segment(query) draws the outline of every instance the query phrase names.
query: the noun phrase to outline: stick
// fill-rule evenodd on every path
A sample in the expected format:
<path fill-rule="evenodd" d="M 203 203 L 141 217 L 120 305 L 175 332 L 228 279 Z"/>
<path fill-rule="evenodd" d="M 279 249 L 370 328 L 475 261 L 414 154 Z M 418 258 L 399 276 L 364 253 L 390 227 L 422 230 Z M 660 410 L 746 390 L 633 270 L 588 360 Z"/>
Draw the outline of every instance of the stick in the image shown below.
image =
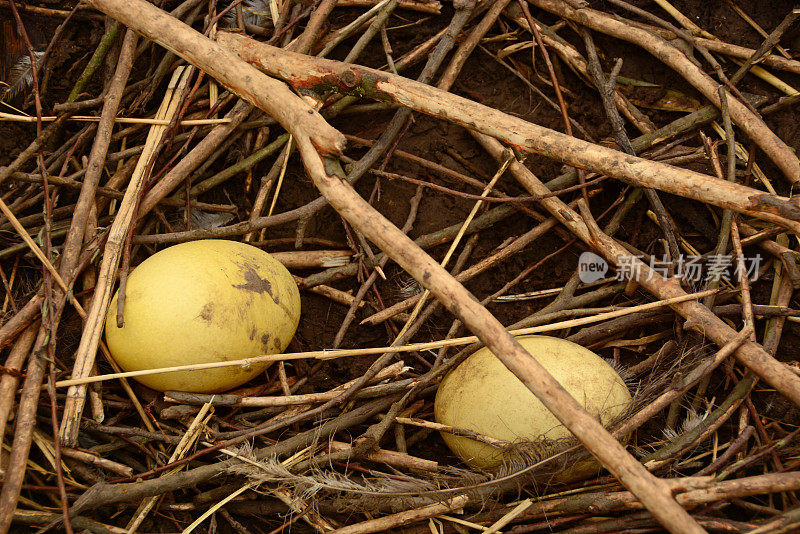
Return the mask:
<path fill-rule="evenodd" d="M 130 117 L 114 117 L 113 122 L 119 124 L 167 125 L 171 122 L 160 119 L 154 119 Z M 228 124 L 232 121 L 226 118 L 220 119 L 189 119 L 177 121 L 177 125 L 184 126 L 200 126 L 209 125 Z M 10 122 L 33 123 L 37 122 L 37 117 L 0 112 L 0 122 Z M 94 116 L 78 116 L 74 115 L 66 118 L 66 121 L 89 122 L 98 122 L 102 119 Z M 39 119 L 44 122 L 51 122 L 57 120 L 59 116 L 44 116 Z"/>
<path fill-rule="evenodd" d="M 383 100 L 391 100 L 418 111 L 441 118 L 506 142 L 518 149 L 542 155 L 578 167 L 617 178 L 637 186 L 648 187 L 709 203 L 770 221 L 800 233 L 800 208 L 791 200 L 736 184 L 721 181 L 707 175 L 628 155 L 538 126 L 447 92 L 398 76 L 367 68 L 287 52 L 236 34 L 219 32 L 218 42 L 258 68 L 285 79 L 302 91 L 312 87 L 326 86 L 343 93 L 352 92 Z"/>
<path fill-rule="evenodd" d="M 46 344 L 49 330 L 47 325 L 41 325 L 38 332 L 33 350 L 30 354 L 26 368 L 26 375 L 18 401 L 14 436 L 7 464 L 7 468 L 0 493 L 0 534 L 5 534 L 9 531 L 14 511 L 17 507 L 23 481 L 27 471 L 26 467 L 37 419 L 36 415 L 46 364 L 45 360 L 47 349 Z"/>
<path fill-rule="evenodd" d="M 367 534 L 377 532 L 385 532 L 390 529 L 433 517 L 462 508 L 469 500 L 468 496 L 464 495 L 460 495 L 439 503 L 437 503 L 387 516 L 358 523 L 344 527 L 331 531 L 331 534 Z"/>
<path fill-rule="evenodd" d="M 64 246 L 64 251 L 62 255 L 61 274 L 68 279 L 74 278 L 73 270 L 80 254 L 89 213 L 95 205 L 95 193 L 102 175 L 105 161 L 112 134 L 114 123 L 134 59 L 133 55 L 136 47 L 137 35 L 132 31 L 126 31 L 123 41 L 116 70 L 108 88 L 93 145 L 90 153 L 85 175 Z"/>
<path fill-rule="evenodd" d="M 71 510 L 73 517 L 82 511 L 104 504 L 140 500 L 146 497 L 200 484 L 225 471 L 230 467 L 239 463 L 237 458 L 225 461 L 206 465 L 183 472 L 163 476 L 157 479 L 133 482 L 128 484 L 109 484 L 103 483 L 95 485 L 77 499 Z M 329 420 L 312 429 L 291 437 L 275 444 L 255 451 L 254 455 L 257 460 L 289 454 L 320 440 L 325 440 L 334 433 L 354 425 L 362 423 L 390 406 L 398 397 L 391 396 L 375 400 L 355 408 Z"/>
<path fill-rule="evenodd" d="M 345 357 L 430 350 L 445 347 L 465 345 L 481 341 L 475 335 L 444 340 L 374 348 L 327 350 L 266 355 L 232 361 L 226 361 L 134 371 L 58 381 L 55 387 L 64 387 L 91 383 L 120 378 L 126 378 L 161 373 L 196 370 L 236 366 L 245 366 L 260 362 L 287 361 L 301 359 L 333 359 Z M 555 331 L 598 322 L 635 313 L 673 305 L 713 294 L 717 290 L 710 290 L 665 300 L 598 314 L 582 318 L 511 330 L 508 332 L 516 336 Z"/>
<path fill-rule="evenodd" d="M 160 139 L 168 127 L 159 125 L 152 127 L 148 135 L 145 149 L 138 161 L 129 185 L 111 228 L 105 249 L 93 300 L 86 319 L 79 347 L 76 353 L 72 374 L 73 379 L 88 376 L 94 363 L 116 272 L 126 235 L 131 226 L 139 192 L 148 175 L 147 171 Z M 70 447 L 76 447 L 80 420 L 83 410 L 86 394 L 86 386 L 77 386 L 70 389 L 67 394 L 59 433 L 61 442 Z M 179 75 L 190 71 L 181 69 L 175 73 L 158 113 L 159 118 L 172 117 L 177 110 L 180 98 L 186 84 L 187 78 Z"/>
<path fill-rule="evenodd" d="M 5 368 L 11 372 L 4 372 L 0 378 L 0 442 L 2 442 L 5 435 L 6 424 L 8 423 L 9 416 L 14 406 L 14 399 L 21 375 L 14 374 L 14 371 L 20 372 L 29 353 L 39 328 L 37 323 L 26 328 L 12 349 L 5 363 Z M 4 469 L 0 466 L 0 473 L 4 475 Z M 2 450 L 0 447 L 0 458 L 2 458 Z M 0 463 L 1 466 L 5 464 Z"/>
<path fill-rule="evenodd" d="M 188 175 L 198 167 L 227 139 L 252 111 L 252 106 L 244 102 L 238 102 L 225 117 L 228 122 L 217 126 L 204 136 L 202 140 L 185 156 L 162 178 L 148 191 L 142 200 L 137 216 L 140 220 L 159 202 L 163 200 L 172 190 L 185 180 Z"/>
<path fill-rule="evenodd" d="M 328 174 L 325 165 L 308 138 L 296 138 L 297 144 L 307 171 L 318 188 L 334 209 L 433 293 L 441 303 L 462 320 L 487 346 L 543 403 L 619 480 L 635 494 L 666 528 L 675 532 L 704 532 L 685 511 L 678 506 L 665 486 L 653 476 L 634 458 L 539 364 L 474 297 L 434 260 L 365 201 L 339 177 Z"/>
<path fill-rule="evenodd" d="M 441 3 L 437 1 L 404 0 L 398 0 L 398 7 L 432 14 L 440 14 L 441 10 Z M 336 5 L 340 7 L 349 6 L 369 7 L 376 4 L 376 0 L 338 0 Z"/>
<path fill-rule="evenodd" d="M 686 57 L 681 51 L 651 33 L 620 21 L 607 14 L 587 8 L 575 9 L 569 6 L 566 2 L 558 0 L 531 0 L 531 3 L 540 8 L 598 31 L 635 44 L 643 48 L 677 72 L 696 88 L 717 107 L 721 105 L 718 93 L 719 85 Z M 759 117 L 754 114 L 740 101 L 731 99 L 729 103 L 731 118 L 772 160 L 782 171 L 791 184 L 800 181 L 800 161 L 792 151 Z"/>
<path fill-rule="evenodd" d="M 664 480 L 669 487 L 678 494 L 676 498 L 684 507 L 689 508 L 724 500 L 737 496 L 741 497 L 794 489 L 800 484 L 800 477 L 795 473 L 783 473 L 746 477 L 730 481 L 716 482 L 710 477 L 691 477 Z M 562 496 L 536 502 L 517 517 L 517 521 L 528 521 L 541 518 L 588 512 L 594 515 L 605 515 L 616 511 L 641 509 L 641 505 L 633 495 L 626 491 L 621 492 L 602 490 L 596 492 Z M 504 509 L 496 511 L 486 512 L 471 519 L 476 522 L 491 521 L 504 515 Z"/>
<path fill-rule="evenodd" d="M 149 39 L 159 44 L 207 73 L 228 89 L 265 111 L 290 132 L 297 136 L 306 136 L 313 140 L 314 146 L 323 154 L 339 154 L 346 143 L 342 134 L 327 124 L 324 119 L 283 84 L 262 74 L 189 26 L 143 0 L 90 0 L 86 3 L 103 12 Z"/>
<path fill-rule="evenodd" d="M 582 240 L 594 248 L 619 269 L 623 268 L 642 286 L 660 300 L 686 294 L 677 281 L 666 279 L 630 253 L 624 247 L 597 228 L 590 229 L 579 215 L 559 199 L 553 197 L 542 200 L 542 205 Z M 741 345 L 735 354 L 738 360 L 796 404 L 800 406 L 800 378 L 771 356 L 759 344 L 748 342 Z M 735 338 L 738 333 L 699 302 L 685 302 L 672 307 L 690 322 L 685 326 L 696 330 L 722 347 Z M 511 171 L 524 187 L 532 194 L 544 193 L 549 190 L 522 164 L 512 164 Z M 497 161 L 502 157 L 504 147 L 496 140 L 480 134 L 472 134 Z"/>

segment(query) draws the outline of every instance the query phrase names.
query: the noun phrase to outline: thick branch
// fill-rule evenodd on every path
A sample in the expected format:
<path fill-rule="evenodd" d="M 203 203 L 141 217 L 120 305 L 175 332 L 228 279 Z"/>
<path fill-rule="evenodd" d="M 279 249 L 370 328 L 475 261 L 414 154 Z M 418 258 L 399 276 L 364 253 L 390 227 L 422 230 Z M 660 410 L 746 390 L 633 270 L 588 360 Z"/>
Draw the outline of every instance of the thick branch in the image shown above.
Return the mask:
<path fill-rule="evenodd" d="M 652 33 L 616 19 L 610 15 L 588 8 L 574 9 L 562 0 L 529 0 L 533 5 L 592 29 L 632 43 L 641 47 L 682 76 L 716 106 L 721 106 L 718 92 L 720 85 L 687 58 L 684 53 Z M 800 161 L 794 153 L 758 116 L 753 113 L 740 101 L 729 98 L 729 103 L 731 119 L 764 151 L 781 170 L 790 182 L 795 183 L 800 181 Z"/>
<path fill-rule="evenodd" d="M 227 88 L 271 115 L 287 130 L 297 136 L 308 136 L 321 154 L 339 154 L 345 145 L 344 136 L 326 122 L 323 117 L 303 101 L 282 83 L 261 73 L 205 36 L 165 12 L 142 0 L 90 0 L 86 3 L 103 12 L 144 36 L 166 48 L 207 73 Z"/>
<path fill-rule="evenodd" d="M 464 322 L 487 346 L 545 405 L 623 484 L 633 492 L 665 527 L 674 532 L 704 532 L 674 500 L 666 486 L 652 475 L 581 406 L 506 330 L 501 323 L 440 265 L 362 198 L 343 180 L 328 173 L 321 159 L 309 141 L 301 138 L 296 140 L 306 169 L 317 187 L 337 212 L 373 242 L 435 295 L 439 301 Z"/>
<path fill-rule="evenodd" d="M 613 264 L 626 267 L 626 271 L 632 274 L 640 285 L 659 299 L 667 299 L 687 295 L 675 279 L 666 279 L 635 256 L 631 256 L 627 249 L 597 228 L 590 229 L 579 214 L 558 198 L 550 197 L 542 200 L 542 205 L 556 218 L 582 240 L 591 246 Z M 787 367 L 768 354 L 760 344 L 749 341 L 742 344 L 734 354 L 738 360 L 796 404 L 800 406 L 800 378 Z M 687 319 L 686 325 L 712 340 L 720 346 L 724 346 L 737 336 L 737 332 L 702 304 L 695 301 L 674 304 L 673 309 Z M 540 194 L 548 190 L 528 168 L 518 163 L 512 163 L 509 169 L 520 183 L 532 194 Z M 503 147 L 498 141 L 482 134 L 473 134 L 476 138 L 497 161 L 502 157 Z"/>
<path fill-rule="evenodd" d="M 286 80 L 300 90 L 315 93 L 334 91 L 393 101 L 421 112 L 441 118 L 504 141 L 518 149 L 543 155 L 577 167 L 614 177 L 638 186 L 647 187 L 709 203 L 772 222 L 800 233 L 800 206 L 795 201 L 692 171 L 628 155 L 612 149 L 590 143 L 525 121 L 450 93 L 402 77 L 363 67 L 291 53 L 233 33 L 219 32 L 218 42 L 258 68 Z"/>

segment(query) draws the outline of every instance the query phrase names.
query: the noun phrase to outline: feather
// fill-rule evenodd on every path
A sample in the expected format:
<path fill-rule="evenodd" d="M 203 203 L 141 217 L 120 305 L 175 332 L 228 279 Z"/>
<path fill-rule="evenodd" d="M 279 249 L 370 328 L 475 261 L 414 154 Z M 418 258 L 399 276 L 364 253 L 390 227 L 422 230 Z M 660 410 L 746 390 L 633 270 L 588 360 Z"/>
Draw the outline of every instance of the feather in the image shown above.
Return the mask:
<path fill-rule="evenodd" d="M 30 56 L 26 54 L 20 57 L 20 59 L 10 68 L 8 78 L 6 82 L 7 86 L 0 89 L 0 100 L 7 101 L 12 99 L 32 85 L 33 81 L 33 70 Z M 40 63 L 44 56 L 44 51 L 34 51 L 33 55 L 37 65 Z"/>
<path fill-rule="evenodd" d="M 274 458 L 256 460 L 249 445 L 238 450 L 235 455 L 242 462 L 228 468 L 228 473 L 246 477 L 260 484 L 267 484 L 290 488 L 293 494 L 304 501 L 318 503 L 324 500 L 343 510 L 354 511 L 375 511 L 380 510 L 396 512 L 446 500 L 457 494 L 468 494 L 473 502 L 483 502 L 498 496 L 510 488 L 519 491 L 536 478 L 552 475 L 564 469 L 576 456 L 563 455 L 541 465 L 542 461 L 567 445 L 575 444 L 571 439 L 557 442 L 541 443 L 515 443 L 513 460 L 495 472 L 478 472 L 449 467 L 444 467 L 424 478 L 397 472 L 391 478 L 377 472 L 372 476 L 347 475 L 331 470 L 316 468 L 304 473 L 295 473 Z"/>
<path fill-rule="evenodd" d="M 268 1 L 262 0 L 243 0 L 241 4 L 242 8 L 243 16 L 245 23 L 261 27 L 265 26 L 266 22 L 272 20 L 272 18 Z M 229 27 L 233 27 L 237 26 L 236 19 L 236 8 L 231 8 L 222 18 L 225 26 Z"/>
<path fill-rule="evenodd" d="M 531 491 L 535 493 L 550 480 L 565 469 L 589 457 L 589 453 L 582 447 L 571 448 L 579 444 L 573 437 L 559 440 L 515 443 L 510 446 L 505 464 L 491 471 L 466 470 L 442 465 L 437 472 L 413 475 L 397 472 L 391 477 L 376 471 L 363 475 L 317 467 L 298 473 L 273 458 L 257 460 L 249 446 L 239 452 L 241 463 L 230 467 L 229 472 L 262 483 L 290 488 L 295 495 L 312 503 L 327 502 L 341 510 L 365 512 L 397 512 L 445 500 L 457 494 L 467 494 L 473 503 L 495 502 L 507 492 Z M 634 393 L 633 401 L 626 411 L 615 418 L 608 426 L 613 430 L 666 390 L 677 372 L 684 374 L 701 362 L 708 353 L 708 347 L 698 345 L 681 351 L 669 361 L 661 362 Z M 664 443 L 660 433 L 654 442 L 629 445 L 635 454 L 643 457 L 650 450 Z M 682 426 L 684 432 L 702 421 L 704 416 L 691 413 Z"/>
<path fill-rule="evenodd" d="M 234 219 L 234 214 L 227 212 L 210 212 L 197 209 L 193 209 L 191 212 L 192 227 L 197 228 L 214 228 L 222 226 Z"/>

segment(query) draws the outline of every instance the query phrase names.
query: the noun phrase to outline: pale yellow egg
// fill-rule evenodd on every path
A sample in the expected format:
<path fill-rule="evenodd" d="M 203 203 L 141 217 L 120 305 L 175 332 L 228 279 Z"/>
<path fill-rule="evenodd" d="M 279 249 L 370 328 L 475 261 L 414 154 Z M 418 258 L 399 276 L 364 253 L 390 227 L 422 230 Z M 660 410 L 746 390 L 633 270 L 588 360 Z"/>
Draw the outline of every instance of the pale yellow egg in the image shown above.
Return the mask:
<path fill-rule="evenodd" d="M 435 417 L 437 422 L 473 431 L 495 439 L 513 443 L 563 439 L 572 435 L 528 388 L 487 349 L 483 347 L 446 375 L 439 386 L 435 401 Z M 631 401 L 631 396 L 623 380 L 608 363 L 588 349 L 563 339 L 544 336 L 521 336 L 516 339 L 571 395 L 605 425 L 625 410 Z M 468 438 L 442 432 L 443 439 L 458 457 L 473 468 L 489 469 L 498 466 L 508 457 L 500 448 Z M 571 478 L 579 472 L 574 471 L 564 478 Z M 588 464 L 584 464 L 579 471 L 584 472 Z"/>
<path fill-rule="evenodd" d="M 113 358 L 124 371 L 131 371 L 210 362 L 232 361 L 285 350 L 294 334 L 300 318 L 300 298 L 297 286 L 286 268 L 266 252 L 248 244 L 224 240 L 202 240 L 172 246 L 154 254 L 131 271 L 127 282 L 123 328 L 117 328 L 117 294 L 110 304 L 106 319 L 106 339 Z M 224 391 L 245 383 L 264 371 L 269 363 L 148 375 L 135 378 L 153 389 L 211 393 Z"/>

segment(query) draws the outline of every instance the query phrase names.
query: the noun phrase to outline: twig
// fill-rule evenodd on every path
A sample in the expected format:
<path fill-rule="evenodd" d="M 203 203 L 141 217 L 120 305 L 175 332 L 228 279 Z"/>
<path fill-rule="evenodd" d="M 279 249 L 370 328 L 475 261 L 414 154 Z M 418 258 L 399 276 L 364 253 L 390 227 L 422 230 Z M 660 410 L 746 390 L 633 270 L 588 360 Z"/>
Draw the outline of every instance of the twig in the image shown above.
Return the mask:
<path fill-rule="evenodd" d="M 114 22 L 107 29 L 97 46 L 92 56 L 73 87 L 66 101 L 68 103 L 75 103 L 91 78 L 99 67 L 101 66 L 106 54 L 116 40 L 119 34 L 120 28 L 118 23 Z"/>
<path fill-rule="evenodd" d="M 700 476 L 712 474 L 725 464 L 745 446 L 752 435 L 754 431 L 754 427 L 748 425 L 744 430 L 728 447 L 724 454 L 698 472 L 695 476 Z"/>
<path fill-rule="evenodd" d="M 467 228 L 479 210 L 483 203 L 483 197 L 486 197 L 496 183 L 503 175 L 513 159 L 513 155 L 509 152 L 492 178 L 485 187 L 481 195 L 482 198 L 475 203 L 449 248 L 441 262 L 442 268 L 446 267 Z M 409 318 L 397 336 L 398 338 L 406 332 L 419 314 L 423 305 L 430 294 L 430 291 L 426 289 L 420 296 L 411 313 Z"/>
<path fill-rule="evenodd" d="M 468 496 L 464 495 L 459 495 L 440 503 L 428 505 L 420 508 L 401 512 L 396 514 L 351 525 L 331 531 L 334 534 L 367 534 L 377 532 L 384 532 L 392 528 L 437 516 L 449 512 L 461 509 L 469 500 Z"/>
<path fill-rule="evenodd" d="M 146 170 L 155 151 L 156 145 L 167 126 L 155 126 L 150 129 L 146 148 L 139 160 L 109 234 L 91 306 L 89 310 L 72 372 L 73 378 L 88 376 L 94 361 L 105 317 L 105 312 L 111 297 L 111 290 L 125 238 L 131 226 L 139 191 L 147 177 Z M 80 420 L 83 410 L 86 393 L 86 388 L 79 386 L 68 391 L 63 413 L 60 431 L 60 439 L 65 445 L 74 447 L 76 443 Z M 179 95 L 185 89 L 186 77 L 174 76 L 170 88 L 159 110 L 160 118 L 171 117 L 177 110 Z"/>
<path fill-rule="evenodd" d="M 613 134 L 618 146 L 625 152 L 635 156 L 635 152 L 625 131 L 623 122 L 612 99 L 613 93 L 616 88 L 616 76 L 622 65 L 621 58 L 617 61 L 611 74 L 607 80 L 603 73 L 594 43 L 589 30 L 583 29 L 581 33 L 587 49 L 588 67 L 589 71 L 593 77 L 607 116 L 610 120 Z M 674 266 L 680 255 L 674 226 L 658 194 L 650 188 L 645 188 L 644 193 L 658 218 L 659 224 L 666 237 L 670 254 L 672 266 L 669 271 L 674 271 Z"/>
<path fill-rule="evenodd" d="M 132 31 L 126 31 L 115 72 L 108 89 L 94 142 L 90 153 L 85 175 L 64 246 L 61 271 L 65 277 L 71 278 L 82 246 L 89 213 L 95 204 L 95 193 L 102 174 L 114 123 L 133 62 L 133 56 L 138 36 Z"/>
<path fill-rule="evenodd" d="M 17 407 L 15 431 L 2 488 L 0 492 L 0 533 L 5 534 L 9 531 L 20 493 L 34 431 L 36 424 L 36 415 L 41 387 L 45 372 L 46 363 L 44 359 L 46 355 L 48 335 L 48 326 L 41 325 L 35 343 L 26 368 L 27 374 L 25 378 Z"/>
<path fill-rule="evenodd" d="M 255 99 L 252 103 L 265 110 L 292 133 L 314 139 L 315 146 L 324 154 L 339 154 L 344 146 L 344 138 L 339 132 L 329 126 L 320 115 L 312 110 L 284 85 L 256 71 L 212 41 L 204 37 L 190 27 L 142 0 L 123 1 L 119 0 L 89 0 L 89 5 L 104 12 L 137 32 L 158 43 L 200 68 L 226 87 L 246 98 Z M 304 35 L 314 35 L 311 22 Z M 333 6 L 336 2 L 324 0 L 323 5 Z M 301 41 L 297 46 L 303 48 Z"/>
<path fill-rule="evenodd" d="M 8 357 L 5 362 L 5 368 L 9 371 L 3 373 L 0 377 L 0 436 L 5 436 L 5 428 L 11 413 L 14 407 L 14 398 L 21 376 L 14 373 L 14 371 L 20 372 L 32 346 L 39 328 L 39 324 L 33 324 L 27 328 L 17 340 Z M 0 459 L 2 456 L 2 449 L 0 449 Z"/>
<path fill-rule="evenodd" d="M 730 79 L 731 84 L 735 85 L 738 81 L 742 79 L 752 65 L 760 63 L 778 43 L 781 37 L 792 25 L 800 15 L 800 9 L 792 9 L 784 18 L 781 22 L 766 38 L 762 43 L 744 63 L 740 67 Z"/>
<path fill-rule="evenodd" d="M 566 134 L 571 136 L 572 132 L 571 123 L 567 109 L 567 105 L 565 101 L 549 54 L 537 26 L 533 21 L 527 3 L 522 0 L 517 1 L 524 14 L 536 43 L 545 62 L 552 85 L 558 102 L 564 124 Z"/>
<path fill-rule="evenodd" d="M 93 383 L 113 379 L 133 377 L 159 373 L 241 366 L 260 362 L 285 361 L 310 358 L 319 359 L 333 359 L 345 357 L 427 350 L 450 346 L 464 345 L 480 341 L 475 335 L 445 340 L 415 343 L 385 347 L 376 347 L 357 349 L 324 350 L 266 355 L 232 361 L 215 362 L 132 371 L 64 380 L 57 382 L 56 387 L 68 387 Z M 518 336 L 559 330 L 610 319 L 666 306 L 674 306 L 709 295 L 714 291 L 707 291 L 698 293 L 681 295 L 662 301 L 658 301 L 597 314 L 587 317 L 543 325 L 511 329 L 510 333 Z"/>
<path fill-rule="evenodd" d="M 354 297 L 353 302 L 350 306 L 339 328 L 332 344 L 332 348 L 338 348 L 341 344 L 345 334 L 349 326 L 353 321 L 358 306 L 370 288 L 376 282 L 378 275 L 377 270 L 373 270 L 367 280 L 363 283 Z M 409 212 L 405 223 L 401 230 L 407 234 L 412 227 L 417 215 L 419 205 L 422 198 L 423 188 L 418 186 L 416 193 L 409 202 Z M 377 264 L 383 269 L 389 260 L 388 256 L 383 256 Z"/>
<path fill-rule="evenodd" d="M 650 33 L 619 21 L 606 14 L 587 8 L 575 9 L 560 0 L 530 0 L 536 6 L 593 29 L 639 45 L 665 63 L 686 79 L 715 105 L 719 106 L 720 102 L 717 92 L 719 85 L 694 64 L 681 52 Z M 732 118 L 742 129 L 772 160 L 783 171 L 784 175 L 792 184 L 800 180 L 800 162 L 783 141 L 773 132 L 741 102 L 734 100 L 729 103 Z"/>
<path fill-rule="evenodd" d="M 739 16 L 765 38 L 769 39 L 770 36 L 749 16 L 737 5 L 731 0 L 727 0 L 727 2 Z M 784 57 L 791 60 L 791 55 L 782 47 L 778 45 L 776 40 L 775 44 L 773 44 Z"/>
<path fill-rule="evenodd" d="M 659 298 L 675 297 L 685 293 L 676 282 L 667 280 L 606 235 L 598 227 L 591 232 L 579 215 L 557 198 L 553 197 L 541 201 L 548 211 L 582 240 L 604 255 L 611 262 L 625 265 L 624 269 L 643 287 Z M 800 377 L 790 372 L 755 343 L 749 342 L 742 345 L 735 354 L 740 361 L 794 402 L 800 406 Z M 736 332 L 704 306 L 698 303 L 683 303 L 674 306 L 674 309 L 689 320 L 687 327 L 698 330 L 721 346 L 726 344 L 736 336 Z M 545 193 L 548 189 L 523 165 L 512 164 L 511 171 L 514 175 L 531 194 Z M 479 141 L 496 159 L 502 156 L 503 146 L 494 139 L 475 133 L 474 135 Z M 630 270 L 625 264 L 630 260 Z"/>
<path fill-rule="evenodd" d="M 51 356 L 49 364 L 49 374 L 47 382 L 47 386 L 50 402 L 51 430 L 52 430 L 56 477 L 61 503 L 61 507 L 64 527 L 67 534 L 73 534 L 69 511 L 69 502 L 67 498 L 66 489 L 64 481 L 64 469 L 62 461 L 62 453 L 61 446 L 57 439 L 58 429 L 58 411 L 57 407 L 55 382 L 56 378 L 55 365 Z M 51 354 L 54 354 L 55 343 L 51 343 Z"/>
<path fill-rule="evenodd" d="M 196 468 L 184 473 L 178 473 L 151 480 L 120 484 L 104 484 L 96 485 L 86 492 L 75 502 L 71 511 L 74 515 L 83 510 L 101 505 L 119 502 L 136 501 L 146 497 L 196 485 L 224 472 L 229 467 L 240 461 L 234 459 Z M 394 402 L 395 396 L 376 400 L 338 416 L 310 430 L 271 446 L 255 451 L 256 460 L 293 452 L 318 440 L 323 439 L 335 432 L 363 422 L 386 408 Z M 280 424 L 291 424 L 291 419 Z M 245 441 L 249 436 L 236 441 Z"/>
<path fill-rule="evenodd" d="M 738 274 L 740 291 L 742 298 L 742 308 L 744 324 L 754 329 L 755 325 L 755 321 L 750 290 L 750 280 L 748 276 L 748 270 L 742 248 L 738 225 L 734 217 L 731 224 L 731 239 L 736 257 L 736 271 Z M 754 331 L 751 340 L 756 341 Z"/>

